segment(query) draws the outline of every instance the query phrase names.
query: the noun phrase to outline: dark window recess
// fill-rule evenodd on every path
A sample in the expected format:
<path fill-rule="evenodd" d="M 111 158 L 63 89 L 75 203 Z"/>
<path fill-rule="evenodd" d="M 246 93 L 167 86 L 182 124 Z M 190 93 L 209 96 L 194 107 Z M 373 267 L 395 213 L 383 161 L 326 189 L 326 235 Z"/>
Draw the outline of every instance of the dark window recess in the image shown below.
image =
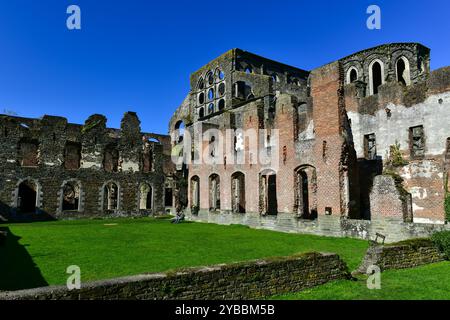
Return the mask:
<path fill-rule="evenodd" d="M 375 62 L 372 67 L 372 80 L 373 90 L 373 94 L 378 94 L 379 90 L 379 86 L 383 85 L 382 84 L 382 68 L 380 64 L 381 63 Z"/>
<path fill-rule="evenodd" d="M 103 164 L 105 171 L 110 172 L 118 172 L 119 158 L 119 153 L 115 146 L 107 146 L 105 149 L 104 155 L 104 159 Z"/>
<path fill-rule="evenodd" d="M 165 206 L 168 207 L 172 206 L 173 204 L 173 195 L 172 188 L 165 188 Z"/>
<path fill-rule="evenodd" d="M 352 83 L 356 81 L 358 77 L 357 71 L 354 69 L 353 68 L 350 72 L 350 83 Z"/>
<path fill-rule="evenodd" d="M 152 150 L 147 150 L 143 153 L 143 157 L 142 170 L 144 173 L 148 173 L 152 171 L 153 171 L 153 154 Z"/>
<path fill-rule="evenodd" d="M 414 158 L 419 157 L 423 157 L 425 153 L 425 141 L 424 130 L 423 126 L 416 126 L 418 127 L 414 127 L 410 128 L 410 146 L 411 156 Z"/>
<path fill-rule="evenodd" d="M 38 166 L 38 152 L 39 146 L 38 141 L 25 139 L 20 141 L 18 150 L 19 152 L 19 157 L 20 165 L 26 167 L 34 167 Z"/>
<path fill-rule="evenodd" d="M 81 154 L 81 145 L 77 143 L 69 142 L 68 142 L 65 147 L 64 156 L 64 165 L 65 169 L 70 170 L 75 170 L 80 168 Z"/>
<path fill-rule="evenodd" d="M 376 139 L 375 134 L 364 135 L 364 146 L 365 158 L 369 160 L 375 160 L 377 155 L 376 144 Z"/>

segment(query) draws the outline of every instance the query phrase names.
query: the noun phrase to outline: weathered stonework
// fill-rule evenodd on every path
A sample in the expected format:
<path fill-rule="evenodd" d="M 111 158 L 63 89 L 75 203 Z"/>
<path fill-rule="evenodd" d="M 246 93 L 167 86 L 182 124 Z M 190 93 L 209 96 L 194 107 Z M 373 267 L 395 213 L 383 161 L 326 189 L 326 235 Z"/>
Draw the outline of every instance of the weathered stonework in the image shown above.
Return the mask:
<path fill-rule="evenodd" d="M 382 245 L 372 242 L 359 268 L 355 272 L 356 274 L 360 273 L 365 274 L 370 266 L 378 266 L 381 271 L 392 269 L 399 269 L 412 268 L 424 265 L 444 261 L 444 256 L 430 240 L 420 239 L 421 240 L 406 241 L 408 242 L 389 245 Z"/>
<path fill-rule="evenodd" d="M 81 289 L 70 291 L 64 286 L 58 286 L 0 293 L 0 300 L 59 300 L 63 299 L 78 300 L 121 300 L 125 299 L 166 300 L 218 300 L 259 299 L 275 295 L 299 291 L 335 280 L 347 279 L 351 277 L 345 263 L 335 254 L 309 253 L 291 257 L 268 259 L 231 264 L 187 269 L 171 272 L 141 275 L 82 284 Z"/>
<path fill-rule="evenodd" d="M 450 161 L 450 108 L 450 68 L 444 68 L 430 72 L 430 49 L 416 43 L 394 43 L 365 50 L 311 71 L 295 68 L 237 49 L 230 50 L 192 74 L 190 79 L 191 89 L 188 96 L 174 114 L 169 125 L 173 145 L 180 157 L 179 170 L 186 179 L 187 208 L 194 213 L 191 218 L 197 221 L 197 213 L 237 213 L 271 221 L 273 216 L 288 216 L 299 225 L 308 225 L 308 219 L 322 219 L 329 215 L 349 220 L 385 220 L 398 226 L 388 229 L 403 228 L 405 223 L 444 224 L 444 184 Z M 229 152 L 221 159 L 212 163 L 195 162 L 201 152 L 221 145 L 214 140 L 198 140 L 189 146 L 180 137 L 180 126 L 183 122 L 191 137 L 201 136 L 211 129 L 216 129 L 224 135 L 232 129 L 231 139 L 224 143 L 224 150 Z M 275 165 L 265 165 L 248 161 L 238 164 L 230 160 L 242 157 L 247 160 L 252 159 L 250 144 L 239 134 L 252 129 L 262 133 L 257 138 L 257 150 L 279 155 Z M 386 172 L 400 176 L 404 181 L 387 192 L 379 182 L 385 178 Z M 270 144 L 277 129 L 278 144 Z M 413 229 L 427 229 L 424 225 Z M 211 184 L 211 178 L 220 183 Z"/>
<path fill-rule="evenodd" d="M 124 115 L 120 130 L 106 128 L 106 118 L 101 115 L 93 115 L 82 125 L 68 123 L 65 118 L 48 116 L 38 119 L 33 119 L 1 115 L 0 120 L 0 145 L 2 149 L 0 156 L 0 215 L 3 219 L 18 220 L 59 218 L 102 217 L 159 214 L 164 213 L 164 182 L 170 167 L 164 168 L 164 163 L 170 162 L 170 141 L 168 136 L 140 132 L 140 121 L 135 113 L 129 112 Z M 144 195 L 141 190 L 147 190 Z"/>

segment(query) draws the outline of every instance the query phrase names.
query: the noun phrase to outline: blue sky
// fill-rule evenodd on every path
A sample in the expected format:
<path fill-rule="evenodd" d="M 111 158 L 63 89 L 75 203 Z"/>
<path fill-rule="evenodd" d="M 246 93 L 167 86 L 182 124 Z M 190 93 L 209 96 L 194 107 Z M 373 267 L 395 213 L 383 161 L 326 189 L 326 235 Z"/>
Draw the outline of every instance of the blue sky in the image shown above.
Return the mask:
<path fill-rule="evenodd" d="M 362 49 L 389 42 L 420 42 L 432 49 L 432 69 L 450 65 L 450 0 L 407 1 L 393 0 L 287 1 L 251 0 L 204 1 L 94 0 L 2 0 L 0 4 L 0 112 L 11 110 L 22 116 L 37 117 L 47 114 L 66 116 L 70 122 L 81 123 L 92 113 L 106 114 L 110 127 L 119 127 L 123 112 L 130 110 L 136 111 L 141 119 L 143 131 L 165 133 L 170 116 L 189 91 L 189 74 L 227 50 L 236 47 L 304 69 L 313 69 Z M 373 31 L 366 29 L 366 8 L 372 4 L 380 5 L 382 12 L 382 29 Z M 66 8 L 72 4 L 80 5 L 82 16 L 82 30 L 71 31 L 66 28 Z"/>

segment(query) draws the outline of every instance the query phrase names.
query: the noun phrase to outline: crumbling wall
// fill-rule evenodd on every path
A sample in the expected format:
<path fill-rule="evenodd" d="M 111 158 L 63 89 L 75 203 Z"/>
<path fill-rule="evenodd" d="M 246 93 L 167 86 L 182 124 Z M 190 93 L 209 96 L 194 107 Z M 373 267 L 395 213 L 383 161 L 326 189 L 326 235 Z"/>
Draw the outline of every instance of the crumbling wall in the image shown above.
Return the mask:
<path fill-rule="evenodd" d="M 45 116 L 41 119 L 31 119 L 1 115 L 0 120 L 0 147 L 6 151 L 1 153 L 0 158 L 2 188 L 0 189 L 1 215 L 12 220 L 109 216 L 152 214 L 159 214 L 163 212 L 163 207 L 165 174 L 163 170 L 163 162 L 167 161 L 163 143 L 149 140 L 154 134 L 140 133 L 140 121 L 135 113 L 129 112 L 123 117 L 121 130 L 106 128 L 106 118 L 101 115 L 93 115 L 87 119 L 84 125 L 71 124 L 63 117 Z M 143 211 L 139 210 L 138 188 L 141 183 L 147 183 L 152 187 L 153 199 L 152 207 Z M 27 151 L 30 155 L 30 148 L 24 149 L 19 147 L 23 141 L 33 141 L 37 149 L 37 163 L 23 162 L 22 152 Z M 109 183 L 113 183 L 118 192 L 114 197 L 114 207 L 108 209 L 105 204 L 105 186 Z M 152 169 L 147 171 L 143 170 L 143 157 L 146 150 L 152 153 Z M 105 152 L 109 147 L 117 157 L 114 167 L 105 164 L 110 160 Z M 68 198 L 73 205 L 64 210 L 63 200 Z M 168 137 L 159 136 L 166 145 Z"/>

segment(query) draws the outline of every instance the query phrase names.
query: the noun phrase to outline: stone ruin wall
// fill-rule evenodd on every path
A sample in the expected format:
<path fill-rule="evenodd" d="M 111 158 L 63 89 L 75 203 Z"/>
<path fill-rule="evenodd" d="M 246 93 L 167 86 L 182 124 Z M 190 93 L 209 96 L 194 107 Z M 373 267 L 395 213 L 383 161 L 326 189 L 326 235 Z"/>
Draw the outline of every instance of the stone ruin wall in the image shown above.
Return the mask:
<path fill-rule="evenodd" d="M 2 150 L 0 157 L 0 217 L 11 220 L 119 216 L 159 214 L 164 213 L 165 201 L 164 178 L 172 169 L 170 160 L 170 140 L 168 136 L 140 132 L 140 121 L 135 113 L 127 112 L 121 122 L 121 130 L 106 128 L 106 118 L 101 115 L 93 115 L 82 125 L 69 123 L 63 117 L 45 116 L 40 119 L 34 119 L 2 115 L 0 119 L 0 146 Z"/>

